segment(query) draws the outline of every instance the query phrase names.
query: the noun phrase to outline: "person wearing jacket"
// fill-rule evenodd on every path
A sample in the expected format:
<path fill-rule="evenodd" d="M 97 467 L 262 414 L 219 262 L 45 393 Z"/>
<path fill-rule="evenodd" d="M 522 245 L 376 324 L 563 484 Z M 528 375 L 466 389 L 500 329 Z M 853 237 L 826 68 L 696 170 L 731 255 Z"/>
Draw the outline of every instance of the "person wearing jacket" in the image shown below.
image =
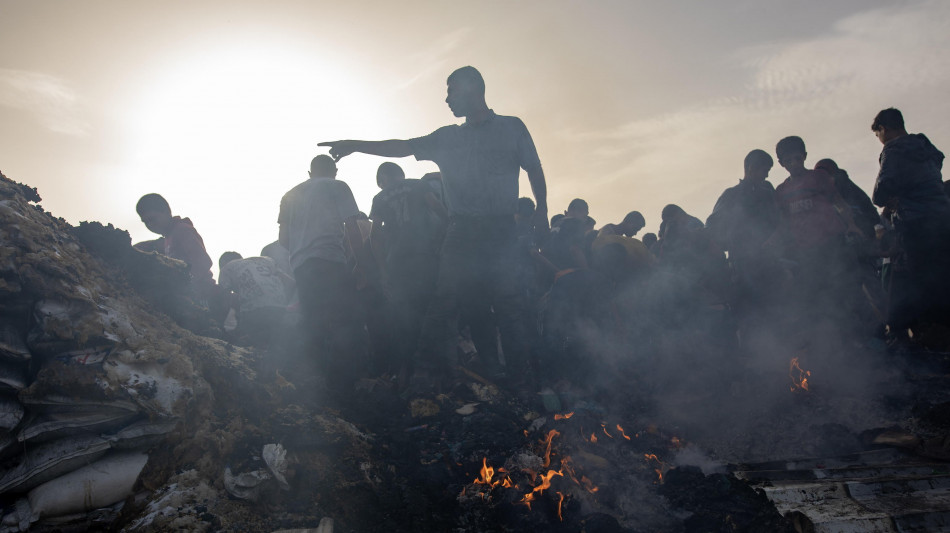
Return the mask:
<path fill-rule="evenodd" d="M 900 294 L 895 295 L 898 309 L 891 313 L 890 325 L 892 330 L 903 331 L 917 321 L 944 321 L 950 314 L 950 282 L 947 275 L 950 270 L 950 200 L 944 192 L 941 172 L 944 156 L 923 133 L 909 134 L 906 130 L 901 112 L 893 107 L 879 112 L 870 127 L 884 147 L 879 158 L 880 168 L 872 196 L 875 205 L 884 208 L 882 215 L 892 219 L 902 251 L 906 273 Z"/>

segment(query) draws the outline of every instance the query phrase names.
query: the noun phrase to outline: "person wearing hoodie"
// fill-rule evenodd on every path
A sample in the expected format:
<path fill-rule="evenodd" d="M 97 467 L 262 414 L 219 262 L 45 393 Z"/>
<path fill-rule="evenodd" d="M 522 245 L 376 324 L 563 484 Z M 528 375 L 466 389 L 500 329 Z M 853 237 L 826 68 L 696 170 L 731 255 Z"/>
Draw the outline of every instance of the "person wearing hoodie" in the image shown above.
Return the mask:
<path fill-rule="evenodd" d="M 950 200 L 944 192 L 941 172 L 944 156 L 923 133 L 909 134 L 906 130 L 901 112 L 893 107 L 879 112 L 870 127 L 884 147 L 879 157 L 880 167 L 872 196 L 874 204 L 883 208 L 882 216 L 889 217 L 893 222 L 903 254 L 906 271 L 904 287 L 896 297 L 901 308 L 891 314 L 891 331 L 904 331 L 916 321 L 945 321 L 950 310 L 950 282 L 946 274 L 950 269 Z"/>
<path fill-rule="evenodd" d="M 183 261 L 189 265 L 193 288 L 200 300 L 207 302 L 214 292 L 215 284 L 211 270 L 212 262 L 199 235 L 190 219 L 172 215 L 168 202 L 160 194 L 150 193 L 141 197 L 136 205 L 136 210 L 146 228 L 155 233 L 161 235 L 159 239 L 137 243 L 134 248 L 144 251 L 155 251 L 169 257 Z"/>

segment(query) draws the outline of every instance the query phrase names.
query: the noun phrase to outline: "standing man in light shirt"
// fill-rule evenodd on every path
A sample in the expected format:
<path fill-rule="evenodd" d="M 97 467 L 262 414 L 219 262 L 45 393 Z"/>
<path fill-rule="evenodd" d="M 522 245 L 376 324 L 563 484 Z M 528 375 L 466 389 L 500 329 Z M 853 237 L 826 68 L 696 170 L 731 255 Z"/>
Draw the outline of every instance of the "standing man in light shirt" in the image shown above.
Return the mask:
<path fill-rule="evenodd" d="M 450 223 L 441 252 L 435 297 L 427 313 L 415 366 L 416 376 L 423 378 L 444 374 L 454 363 L 459 297 L 471 294 L 488 294 L 497 317 L 509 378 L 516 382 L 524 381 L 528 376 L 530 338 L 527 319 L 520 301 L 516 265 L 516 236 L 514 216 L 517 209 L 519 172 L 526 170 L 537 206 L 535 216 L 538 227 L 547 229 L 546 183 L 534 143 L 524 123 L 517 117 L 497 115 L 486 104 L 484 79 L 474 67 L 466 66 L 456 70 L 448 77 L 446 102 L 455 116 L 466 119 L 463 124 L 444 126 L 423 137 L 380 141 L 346 140 L 322 143 L 336 160 L 355 152 L 387 157 L 413 157 L 435 162 L 441 171 L 450 218 Z"/>
<path fill-rule="evenodd" d="M 337 168 L 332 158 L 326 155 L 318 155 L 311 161 L 309 179 L 297 185 L 282 197 L 278 219 L 280 244 L 289 250 L 291 267 L 296 281 L 305 330 L 310 336 L 310 344 L 319 367 L 325 373 L 329 385 L 345 389 L 354 381 L 364 355 L 364 325 L 357 298 L 354 273 L 347 267 L 344 240 L 349 244 L 357 258 L 362 247 L 362 238 L 357 223 L 359 211 L 352 193 L 346 183 L 336 180 Z"/>

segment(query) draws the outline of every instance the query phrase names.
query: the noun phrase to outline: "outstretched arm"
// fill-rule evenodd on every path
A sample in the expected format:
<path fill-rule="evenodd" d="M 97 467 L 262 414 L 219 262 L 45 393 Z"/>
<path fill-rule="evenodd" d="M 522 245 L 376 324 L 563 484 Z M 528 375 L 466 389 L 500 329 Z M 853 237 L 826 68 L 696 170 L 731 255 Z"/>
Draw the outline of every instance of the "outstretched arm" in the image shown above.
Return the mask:
<path fill-rule="evenodd" d="M 337 161 L 350 154 L 356 152 L 384 157 L 397 158 L 412 155 L 412 150 L 408 140 L 398 139 L 381 141 L 343 140 L 319 143 L 318 146 L 330 146 L 330 155 Z"/>

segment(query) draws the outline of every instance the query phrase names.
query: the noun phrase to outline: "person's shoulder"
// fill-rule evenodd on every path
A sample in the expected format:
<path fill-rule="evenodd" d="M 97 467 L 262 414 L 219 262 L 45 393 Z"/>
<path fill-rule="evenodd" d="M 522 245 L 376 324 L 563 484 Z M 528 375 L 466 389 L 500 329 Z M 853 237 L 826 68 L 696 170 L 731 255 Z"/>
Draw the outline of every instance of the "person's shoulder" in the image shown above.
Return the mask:
<path fill-rule="evenodd" d="M 175 217 L 175 223 L 170 233 L 172 235 L 176 235 L 198 233 L 191 219 L 187 217 Z"/>
<path fill-rule="evenodd" d="M 782 192 L 792 185 L 792 177 L 788 176 L 784 181 L 774 188 L 778 194 Z"/>
<path fill-rule="evenodd" d="M 519 117 L 507 115 L 499 115 L 495 114 L 493 120 L 498 124 L 505 127 L 509 127 L 513 129 L 522 129 L 527 130 L 525 123 Z"/>
<path fill-rule="evenodd" d="M 452 135 L 459 131 L 462 126 L 458 124 L 450 124 L 438 128 L 427 135 L 423 136 L 423 138 L 432 137 L 438 137 L 448 135 Z"/>
<path fill-rule="evenodd" d="M 248 265 L 261 266 L 265 266 L 273 268 L 276 268 L 276 262 L 273 258 L 265 256 L 257 256 L 243 259 Z M 232 262 L 235 263 L 242 260 Z"/>
<path fill-rule="evenodd" d="M 308 179 L 296 185 L 286 192 L 282 197 L 282 201 L 287 201 L 292 199 L 299 195 L 306 189 L 310 186 L 312 180 Z"/>

